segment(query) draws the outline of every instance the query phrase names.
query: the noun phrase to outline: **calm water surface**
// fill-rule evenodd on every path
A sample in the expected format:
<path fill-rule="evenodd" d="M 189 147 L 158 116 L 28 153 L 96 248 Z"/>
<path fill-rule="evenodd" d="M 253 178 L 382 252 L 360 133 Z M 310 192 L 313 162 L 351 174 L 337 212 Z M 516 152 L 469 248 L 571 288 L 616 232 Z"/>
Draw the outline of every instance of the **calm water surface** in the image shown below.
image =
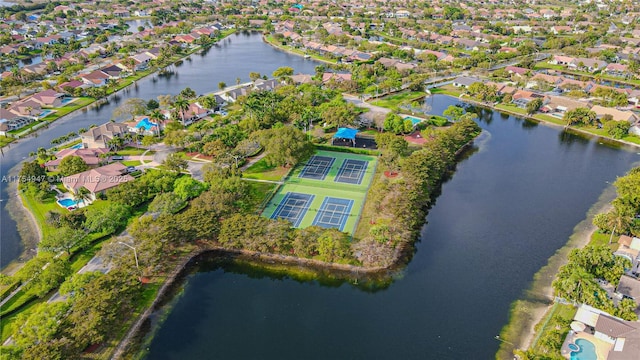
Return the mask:
<path fill-rule="evenodd" d="M 627 171 L 640 157 L 635 149 L 615 149 L 543 126 L 484 110 L 478 123 L 487 131 L 477 142 L 475 152 L 459 164 L 453 177 L 443 185 L 442 194 L 429 214 L 413 259 L 400 279 L 384 290 L 365 292 L 347 283 L 337 287 L 322 286 L 315 282 L 305 283 L 242 271 L 229 266 L 212 266 L 187 277 L 184 293 L 178 298 L 150 344 L 149 359 L 492 359 L 500 345 L 494 338 L 508 319 L 509 306 L 528 287 L 534 274 L 556 250 L 565 244 L 575 225 L 584 219 L 587 211 L 608 184 Z M 436 96 L 427 99 L 436 115 L 458 100 L 444 96 Z"/>
<path fill-rule="evenodd" d="M 110 120 L 113 110 L 126 99 L 132 97 L 147 99 L 156 99 L 158 95 L 177 94 L 185 87 L 190 87 L 200 94 L 218 90 L 218 83 L 222 81 L 230 85 L 236 84 L 236 78 L 240 78 L 243 83 L 249 81 L 249 73 L 255 71 L 268 75 L 281 66 L 290 66 L 298 73 L 314 73 L 314 69 L 319 63 L 279 51 L 262 42 L 260 35 L 236 34 L 222 40 L 218 46 L 214 46 L 204 55 L 193 54 L 190 61 L 186 60 L 179 66 L 175 66 L 176 74 L 169 77 L 150 76 L 143 79 L 116 96 L 111 96 L 108 104 L 77 113 L 62 120 L 57 121 L 48 129 L 43 130 L 34 136 L 20 140 L 3 149 L 3 153 L 0 157 L 0 177 L 9 173 L 17 173 L 17 165 L 28 157 L 30 152 L 35 152 L 38 147 L 51 147 L 50 141 L 55 138 L 94 124 L 102 124 Z M 14 220 L 9 216 L 6 205 L 10 198 L 15 199 L 15 195 L 8 192 L 6 183 L 0 183 L 0 269 L 19 256 L 24 251 Z"/>

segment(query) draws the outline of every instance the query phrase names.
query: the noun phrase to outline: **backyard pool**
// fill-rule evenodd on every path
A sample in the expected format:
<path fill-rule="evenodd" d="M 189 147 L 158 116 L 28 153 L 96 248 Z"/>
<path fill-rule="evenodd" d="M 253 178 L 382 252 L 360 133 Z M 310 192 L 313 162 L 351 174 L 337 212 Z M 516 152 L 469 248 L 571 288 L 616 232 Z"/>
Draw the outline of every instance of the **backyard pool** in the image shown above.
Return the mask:
<path fill-rule="evenodd" d="M 144 119 L 140 120 L 136 126 L 135 125 L 136 129 L 143 128 L 147 131 L 148 131 L 153 127 L 157 126 L 157 124 L 150 122 L 148 118 L 142 118 Z"/>
<path fill-rule="evenodd" d="M 61 206 L 65 208 L 74 207 L 72 206 L 77 206 L 77 201 L 68 198 L 66 199 L 57 200 L 57 203 Z"/>
<path fill-rule="evenodd" d="M 83 148 L 83 144 L 82 143 L 78 143 L 80 144 L 77 144 L 71 147 L 71 149 L 81 149 Z"/>
<path fill-rule="evenodd" d="M 42 111 L 39 116 L 39 117 L 43 118 L 47 116 L 48 115 L 54 111 L 52 110 L 46 109 L 48 110 L 42 110 Z"/>
<path fill-rule="evenodd" d="M 61 104 L 64 105 L 65 105 L 75 100 L 73 99 L 75 98 L 66 97 L 62 99 L 61 100 Z"/>
<path fill-rule="evenodd" d="M 404 118 L 407 119 L 411 121 L 413 126 L 415 126 L 419 123 L 423 121 L 424 120 L 416 118 L 414 117 L 408 116 Z"/>
<path fill-rule="evenodd" d="M 574 344 L 579 347 L 578 351 L 572 351 L 570 357 L 571 360 L 596 360 L 597 356 L 595 350 L 595 345 L 589 341 L 585 339 L 577 339 Z"/>

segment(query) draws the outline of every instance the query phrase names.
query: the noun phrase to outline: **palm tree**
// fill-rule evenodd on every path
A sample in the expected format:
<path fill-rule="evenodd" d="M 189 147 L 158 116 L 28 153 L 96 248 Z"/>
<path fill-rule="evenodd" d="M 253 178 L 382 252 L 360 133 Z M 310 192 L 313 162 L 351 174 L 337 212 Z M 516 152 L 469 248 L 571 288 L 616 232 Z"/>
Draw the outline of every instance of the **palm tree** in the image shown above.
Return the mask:
<path fill-rule="evenodd" d="M 185 99 L 184 99 L 180 97 L 174 102 L 174 107 L 179 111 L 181 116 L 182 122 L 184 125 L 185 120 L 184 118 L 185 112 L 189 107 L 189 102 Z"/>
<path fill-rule="evenodd" d="M 149 116 L 149 120 L 157 124 L 156 129 L 157 132 L 156 135 L 159 135 L 160 128 L 160 124 L 165 118 L 163 113 L 158 109 L 153 109 L 155 110 L 152 110 Z"/>
<path fill-rule="evenodd" d="M 84 187 L 80 187 L 73 196 L 76 203 L 83 202 L 81 203 L 85 204 L 85 201 L 91 200 L 92 197 L 91 192 Z"/>
<path fill-rule="evenodd" d="M 199 102 L 204 108 L 212 110 L 216 108 L 217 107 L 217 103 L 214 96 L 206 96 L 201 98 L 200 98 Z"/>

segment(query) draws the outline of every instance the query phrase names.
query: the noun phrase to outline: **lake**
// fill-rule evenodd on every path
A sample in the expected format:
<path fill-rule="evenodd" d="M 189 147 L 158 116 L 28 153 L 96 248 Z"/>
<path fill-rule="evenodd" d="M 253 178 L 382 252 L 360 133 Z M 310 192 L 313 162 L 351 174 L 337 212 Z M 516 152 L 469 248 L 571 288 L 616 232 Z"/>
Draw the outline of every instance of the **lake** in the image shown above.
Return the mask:
<path fill-rule="evenodd" d="M 510 305 L 529 287 L 534 275 L 567 240 L 606 187 L 640 160 L 637 148 L 611 147 L 549 127 L 481 108 L 479 122 L 484 131 L 442 188 L 442 192 L 428 215 L 414 258 L 389 287 L 375 291 L 364 291 L 350 283 L 323 285 L 316 281 L 304 282 L 224 262 L 211 261 L 200 264 L 186 278 L 182 293 L 156 317 L 167 317 L 157 330 L 150 344 L 147 359 L 492 359 L 501 343 L 494 338 L 508 321 Z M 434 114 L 439 114 L 451 104 L 459 104 L 457 99 L 438 94 L 427 99 Z"/>
<path fill-rule="evenodd" d="M 125 100 L 132 97 L 142 98 L 146 100 L 155 99 L 160 95 L 177 94 L 186 87 L 191 87 L 198 94 L 217 91 L 219 82 L 225 82 L 229 85 L 235 84 L 238 77 L 243 83 L 249 81 L 249 73 L 255 71 L 270 76 L 273 71 L 281 66 L 290 66 L 298 73 L 314 74 L 314 68 L 320 63 L 280 51 L 264 43 L 259 34 L 240 33 L 227 37 L 201 55 L 195 54 L 190 56 L 191 60 L 184 60 L 181 65 L 174 67 L 175 74 L 168 76 L 151 75 L 115 95 L 110 96 L 108 104 L 83 110 L 55 122 L 47 129 L 43 129 L 36 134 L 13 143 L 3 149 L 0 164 L 0 178 L 8 173 L 16 174 L 19 170 L 18 164 L 28 158 L 30 152 L 35 152 L 38 147 L 51 147 L 50 140 L 95 123 L 99 125 L 109 121 L 115 108 Z M 0 224 L 2 224 L 2 233 L 0 237 L 0 269 L 4 267 L 19 256 L 24 250 L 15 222 L 9 215 L 6 206 L 9 200 L 15 201 L 15 194 L 9 194 L 7 184 L 0 182 Z"/>

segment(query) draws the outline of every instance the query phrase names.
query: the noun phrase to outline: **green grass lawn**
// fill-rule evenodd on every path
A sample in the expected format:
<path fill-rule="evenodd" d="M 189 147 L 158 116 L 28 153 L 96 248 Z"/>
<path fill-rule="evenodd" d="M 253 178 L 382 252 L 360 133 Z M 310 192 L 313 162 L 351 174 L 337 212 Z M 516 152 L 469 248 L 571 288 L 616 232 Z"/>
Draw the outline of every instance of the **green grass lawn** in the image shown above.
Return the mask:
<path fill-rule="evenodd" d="M 270 195 L 274 190 L 278 184 L 257 182 L 248 181 L 250 188 L 249 195 L 247 201 L 247 208 L 255 211 L 259 210 L 260 206 L 266 201 L 266 197 Z"/>
<path fill-rule="evenodd" d="M 128 156 L 132 156 L 141 155 L 148 150 L 135 147 L 129 147 L 129 146 L 124 148 L 117 151 L 116 153 L 117 155 Z M 147 155 L 152 155 L 156 152 L 152 151 L 148 151 Z"/>
<path fill-rule="evenodd" d="M 545 318 L 545 322 L 538 325 L 544 327 L 536 330 L 538 334 L 534 343 L 531 348 L 536 354 L 543 354 L 552 358 L 556 358 L 561 359 L 560 348 L 569 330 L 569 325 L 578 310 L 571 305 L 566 305 L 555 303 L 550 312 Z M 543 344 L 548 344 L 552 347 L 548 349 L 543 348 Z"/>
<path fill-rule="evenodd" d="M 1 137 L 0 135 L 0 147 L 3 147 L 9 144 L 14 141 L 16 140 L 13 138 L 2 135 Z"/>
<path fill-rule="evenodd" d="M 45 302 L 49 299 L 45 297 L 29 303 L 28 305 L 24 306 L 20 312 L 7 316 L 3 316 L 0 322 L 0 342 L 4 343 L 3 342 L 12 335 L 13 331 L 13 326 L 15 322 L 17 317 L 21 314 L 27 316 L 33 312 L 39 304 Z"/>
<path fill-rule="evenodd" d="M 282 43 L 274 38 L 273 36 L 269 35 L 265 37 L 267 42 L 276 47 L 281 48 L 286 50 L 303 56 L 308 55 L 313 59 L 334 64 L 338 62 L 334 59 L 328 58 L 315 53 L 309 52 L 303 49 L 298 49 L 288 45 L 282 45 Z"/>
<path fill-rule="evenodd" d="M 142 162 L 138 160 L 124 160 L 126 161 L 121 161 L 122 164 L 126 166 L 137 166 L 142 165 Z"/>
<path fill-rule="evenodd" d="M 612 237 L 610 233 L 603 233 L 597 230 L 592 233 L 591 239 L 589 245 L 599 246 L 604 245 L 608 245 L 613 251 L 617 249 L 618 245 L 619 235 L 613 235 Z M 611 241 L 611 243 L 608 242 Z"/>
<path fill-rule="evenodd" d="M 523 115 L 527 115 L 526 110 L 511 104 L 499 104 L 494 107 L 499 110 L 503 110 Z"/>
<path fill-rule="evenodd" d="M 410 102 L 414 100 L 425 96 L 427 94 L 424 92 L 417 91 L 415 92 L 405 92 L 392 95 L 386 96 L 382 98 L 372 101 L 371 104 L 387 108 L 396 108 L 402 103 L 406 102 Z"/>
<path fill-rule="evenodd" d="M 243 178 L 263 180 L 280 181 L 287 175 L 291 169 L 277 166 L 269 166 L 263 158 L 258 161 L 252 165 L 243 172 Z"/>
<path fill-rule="evenodd" d="M 459 97 L 463 92 L 459 90 L 455 87 L 451 85 L 446 85 L 442 87 L 434 88 L 430 89 L 431 94 L 440 94 L 449 95 L 455 97 Z"/>

